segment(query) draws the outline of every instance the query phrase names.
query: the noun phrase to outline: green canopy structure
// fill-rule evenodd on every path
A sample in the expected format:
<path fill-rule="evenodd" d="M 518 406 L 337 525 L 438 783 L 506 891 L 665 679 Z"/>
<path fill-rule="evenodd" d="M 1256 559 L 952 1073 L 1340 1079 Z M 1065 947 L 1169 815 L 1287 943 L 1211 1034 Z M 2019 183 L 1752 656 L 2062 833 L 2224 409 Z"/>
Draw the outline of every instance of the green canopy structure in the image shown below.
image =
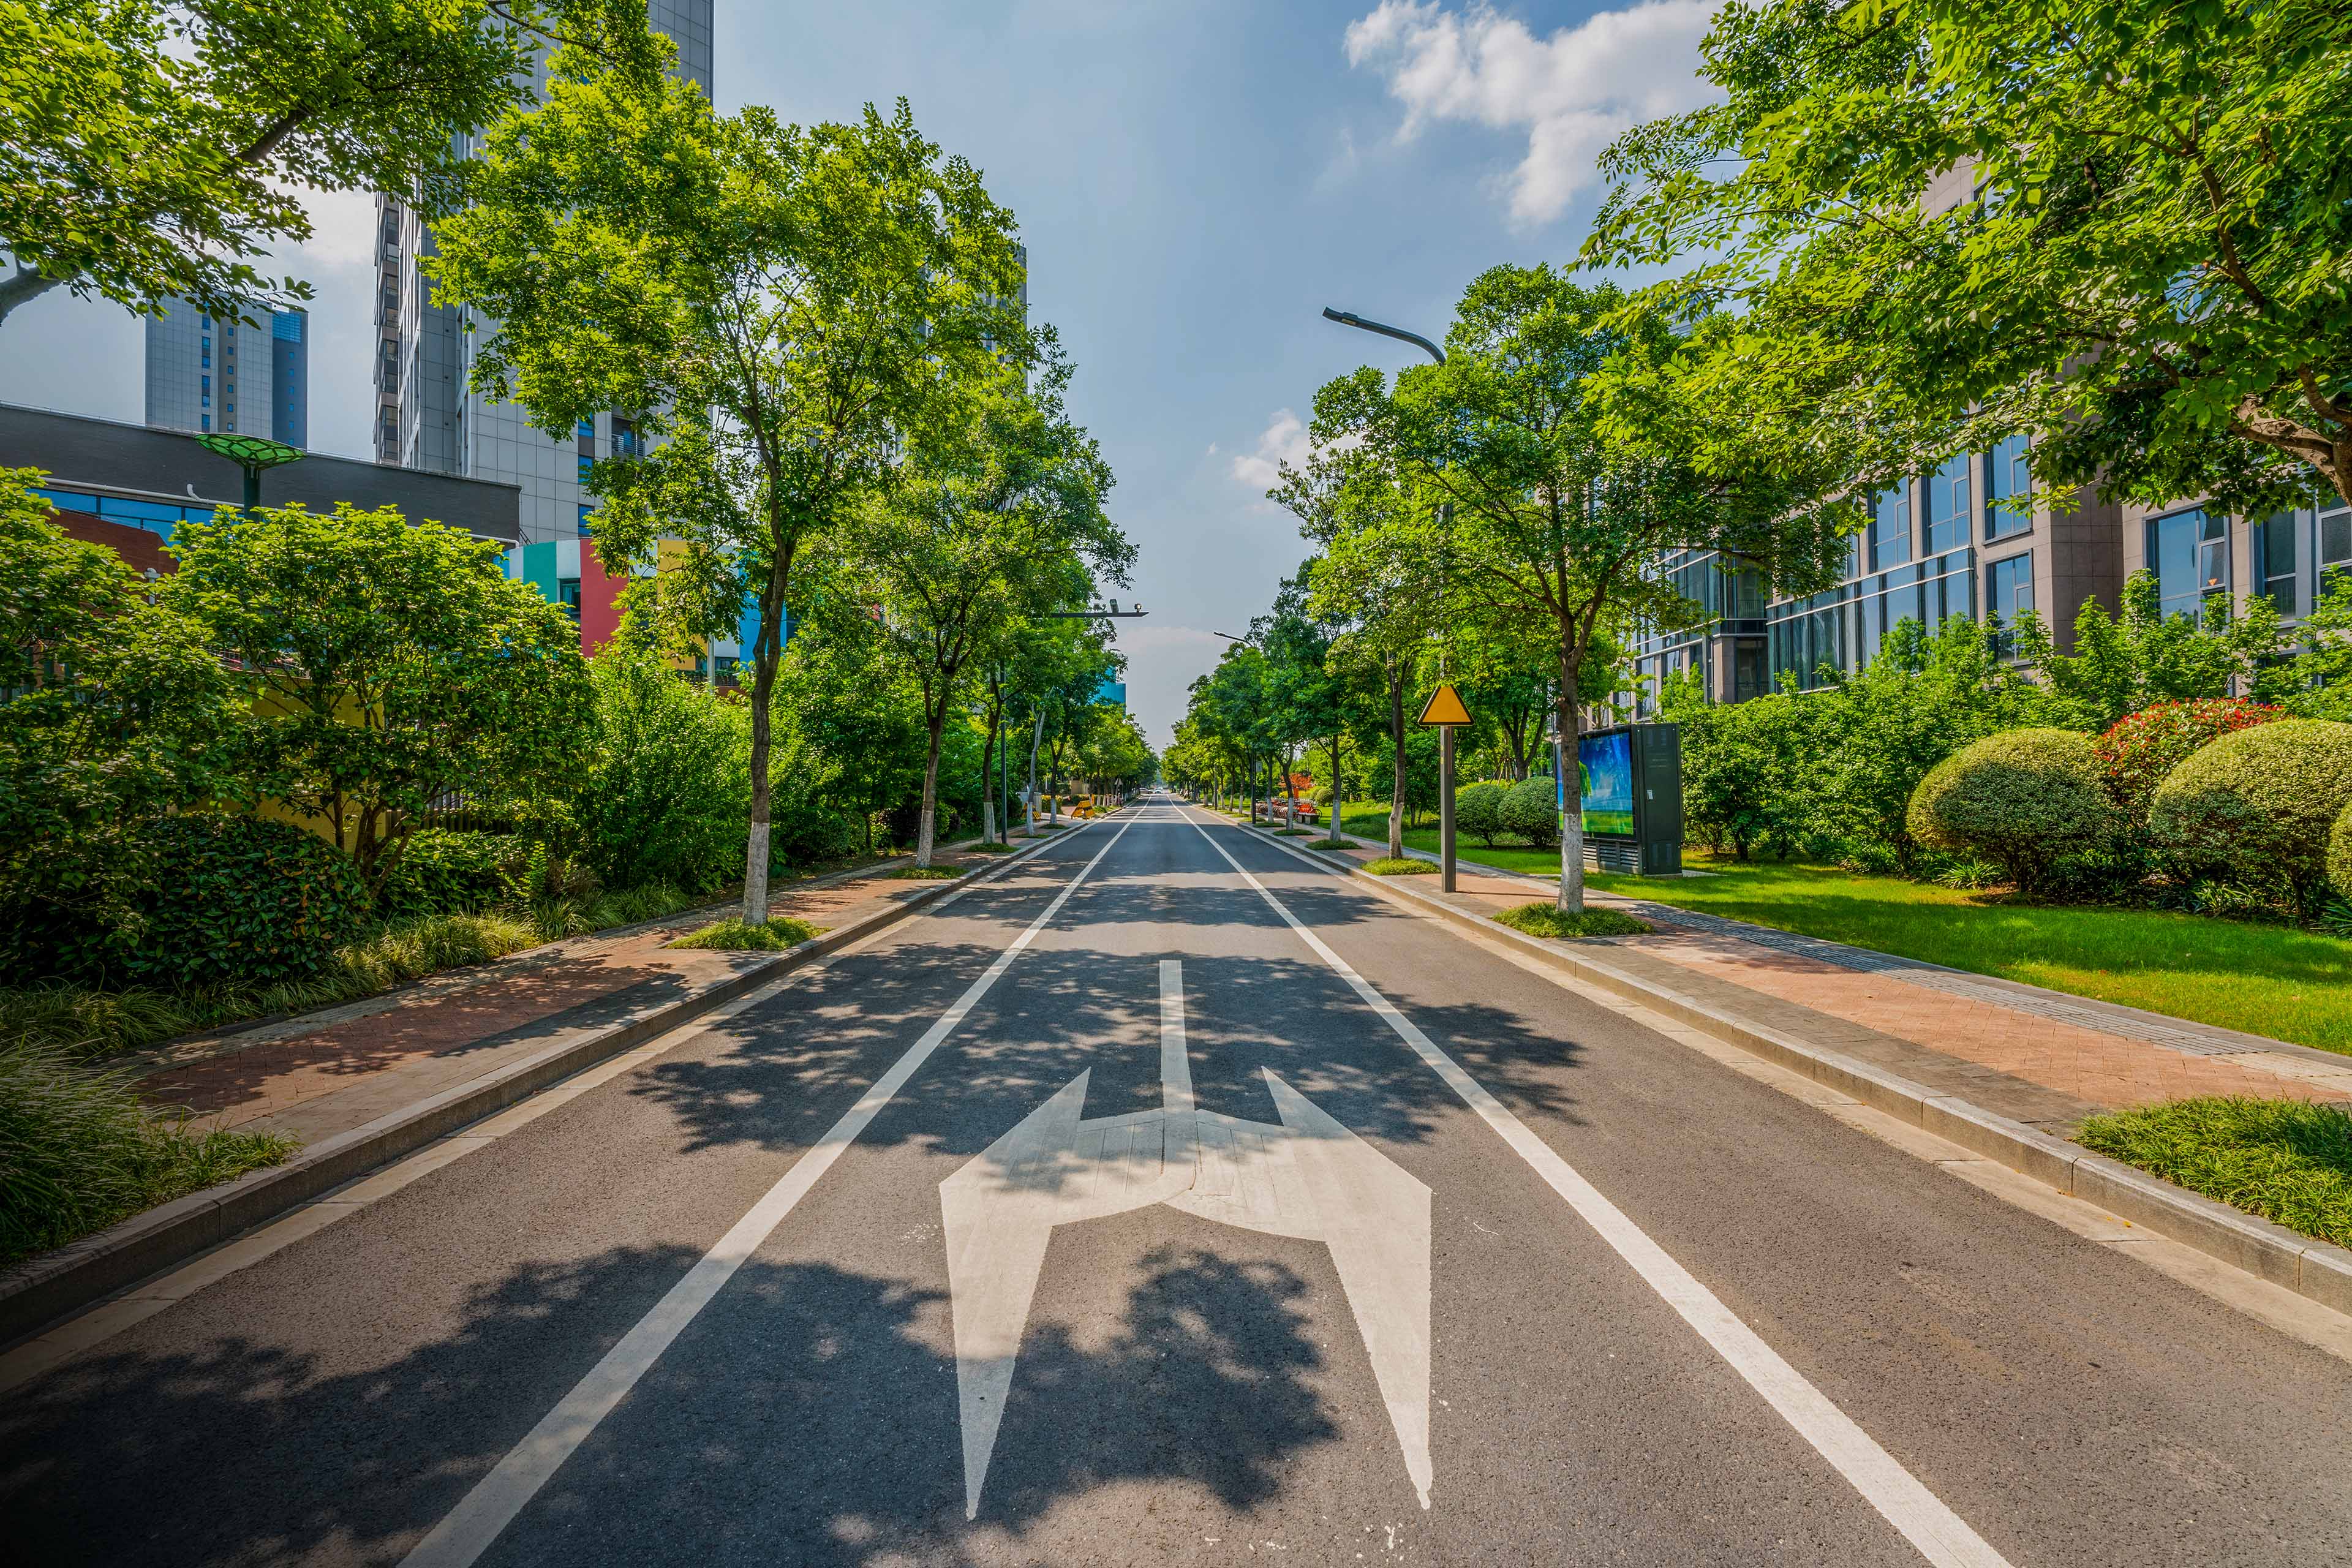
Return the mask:
<path fill-rule="evenodd" d="M 201 446 L 240 465 L 244 477 L 243 508 L 249 512 L 259 505 L 259 476 L 263 470 L 296 461 L 305 455 L 299 448 L 262 437 L 224 433 L 205 433 L 195 437 Z"/>

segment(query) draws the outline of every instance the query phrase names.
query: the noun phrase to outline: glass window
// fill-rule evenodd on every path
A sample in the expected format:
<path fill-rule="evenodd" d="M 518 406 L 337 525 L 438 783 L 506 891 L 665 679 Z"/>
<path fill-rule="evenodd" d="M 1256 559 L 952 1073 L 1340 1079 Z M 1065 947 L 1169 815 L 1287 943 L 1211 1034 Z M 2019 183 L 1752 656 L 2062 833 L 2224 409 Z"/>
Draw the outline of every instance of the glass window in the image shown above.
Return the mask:
<path fill-rule="evenodd" d="M 29 492 L 46 499 L 54 509 L 96 513 L 100 510 L 97 498 L 90 494 L 46 488 L 35 487 Z"/>
<path fill-rule="evenodd" d="M 1870 570 L 1882 571 L 1893 565 L 1907 563 L 1911 558 L 1910 501 L 1907 484 L 1899 484 L 1877 497 L 1871 533 Z"/>
<path fill-rule="evenodd" d="M 2323 512 L 2317 520 L 2318 570 L 2322 576 L 2335 569 L 2352 569 L 2352 510 L 2339 505 L 2334 510 Z"/>
<path fill-rule="evenodd" d="M 591 534 L 590 521 L 592 514 L 592 507 L 583 504 L 578 508 L 577 530 L 579 537 L 585 539 Z"/>
<path fill-rule="evenodd" d="M 1976 460 L 1972 453 L 1956 455 L 1927 480 L 1927 553 L 1937 554 L 1969 543 L 1971 511 L 1969 499 L 1969 476 Z"/>
<path fill-rule="evenodd" d="M 576 435 L 583 440 L 593 440 L 594 436 L 593 418 L 583 417 L 578 421 Z"/>
<path fill-rule="evenodd" d="M 2032 528 L 2031 496 L 2032 485 L 2026 437 L 2014 436 L 2000 442 L 1988 457 L 1988 480 L 1985 516 L 1985 537 L 1989 542 L 2027 531 Z"/>
<path fill-rule="evenodd" d="M 557 601 L 567 615 L 576 622 L 581 618 L 581 581 L 577 578 L 559 578 L 557 584 Z"/>
<path fill-rule="evenodd" d="M 2297 614 L 2296 536 L 2296 513 L 2283 510 L 2256 526 L 2252 546 L 2257 593 L 2271 599 L 2283 616 Z"/>
<path fill-rule="evenodd" d="M 2014 626 L 2018 613 L 2033 608 L 2032 558 L 2030 552 L 1992 563 L 1987 568 L 1987 613 L 2005 628 Z M 2013 643 L 2005 629 L 1995 636 L 1996 647 L 2005 656 L 2010 652 Z"/>
<path fill-rule="evenodd" d="M 2205 598 L 2228 592 L 2227 518 L 2209 516 L 2200 510 L 2192 510 L 2149 521 L 2147 527 L 2147 559 L 2158 578 L 2161 613 L 2167 616 L 2176 615 L 2200 616 Z"/>

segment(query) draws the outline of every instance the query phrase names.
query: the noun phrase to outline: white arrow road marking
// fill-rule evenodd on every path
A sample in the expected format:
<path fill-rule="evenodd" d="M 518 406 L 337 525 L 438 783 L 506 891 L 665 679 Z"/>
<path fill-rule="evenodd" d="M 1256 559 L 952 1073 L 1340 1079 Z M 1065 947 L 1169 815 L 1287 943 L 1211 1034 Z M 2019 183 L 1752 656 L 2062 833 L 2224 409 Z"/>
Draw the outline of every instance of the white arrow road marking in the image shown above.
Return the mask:
<path fill-rule="evenodd" d="M 1430 1189 L 1315 1106 L 1269 1069 L 1261 1069 L 1282 1120 L 1278 1127 L 1195 1110 L 1184 1035 L 1181 963 L 1160 963 L 1163 1109 L 1087 1121 L 1081 1116 L 1089 1073 L 1081 1073 L 940 1186 L 950 1279 L 969 1519 L 976 1516 L 1016 1359 L 1054 1227 L 1161 1205 L 1243 1229 L 1323 1242 L 1329 1248 L 1423 1508 L 1429 1507 Z"/>
<path fill-rule="evenodd" d="M 464 1568 L 473 1563 L 774 1229 L 1009 968 L 1124 836 L 1125 824 L 947 1011 L 570 1392 L 403 1560 L 404 1568 Z"/>
<path fill-rule="evenodd" d="M 2000 1553 L 1545 1142 L 1291 912 L 1276 896 L 1235 860 L 1196 818 L 1188 817 L 1205 840 L 1294 931 L 1654 1290 L 1876 1510 L 1937 1568 L 2011 1568 Z"/>

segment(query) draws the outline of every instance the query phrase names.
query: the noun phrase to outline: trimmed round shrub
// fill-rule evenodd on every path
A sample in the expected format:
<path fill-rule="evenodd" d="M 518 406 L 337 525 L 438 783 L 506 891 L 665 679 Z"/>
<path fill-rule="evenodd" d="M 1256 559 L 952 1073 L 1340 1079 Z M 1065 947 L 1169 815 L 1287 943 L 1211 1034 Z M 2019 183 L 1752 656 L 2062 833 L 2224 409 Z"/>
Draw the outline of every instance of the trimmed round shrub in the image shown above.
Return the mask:
<path fill-rule="evenodd" d="M 1474 837 L 1491 848 L 1502 829 L 1501 805 L 1510 787 L 1503 783 L 1488 781 L 1475 784 L 1456 791 L 1454 804 L 1454 818 L 1457 833 Z"/>
<path fill-rule="evenodd" d="M 526 898 L 529 853 L 511 835 L 425 829 L 414 832 L 384 881 L 380 902 L 384 914 L 399 917 L 475 912 L 500 902 Z"/>
<path fill-rule="evenodd" d="M 131 981 L 169 987 L 215 985 L 247 989 L 309 977 L 323 964 L 336 946 L 356 931 L 370 911 L 370 901 L 352 861 L 320 838 L 284 822 L 210 813 L 188 813 L 152 819 L 132 829 L 129 841 L 141 880 L 126 900 L 134 911 L 124 931 L 119 968 Z"/>
<path fill-rule="evenodd" d="M 2111 836 L 2115 820 L 2098 759 L 2088 738 L 2070 730 L 2032 728 L 1996 732 L 1962 748 L 1929 770 L 1912 795 L 1907 823 L 1912 836 L 1929 847 L 1971 854 L 1993 861 L 2020 889 L 2039 890 L 2054 882 L 2062 861 L 2100 847 Z"/>
<path fill-rule="evenodd" d="M 1551 848 L 1559 844 L 1559 820 L 1556 782 L 1550 775 L 1535 775 L 1509 787 L 1500 805 L 1500 830 L 1521 838 L 1538 848 Z"/>
<path fill-rule="evenodd" d="M 2337 817 L 2330 835 L 2326 860 L 2327 874 L 2338 893 L 2347 900 L 2352 900 L 2352 805 L 2348 805 Z"/>
<path fill-rule="evenodd" d="M 2110 796 L 2130 823 L 2145 825 L 2156 790 L 2177 765 L 2220 736 L 2290 717 L 2284 710 L 2241 699 L 2209 699 L 2159 703 L 2119 720 L 2095 741 L 2094 748 L 2103 767 Z"/>
<path fill-rule="evenodd" d="M 1309 799 L 1317 805 L 1328 807 L 1333 802 L 1334 793 L 1330 785 L 1317 785 L 1310 791 Z"/>
<path fill-rule="evenodd" d="M 2352 722 L 2290 719 L 2224 734 L 2180 763 L 2156 790 L 2148 823 L 2154 838 L 2189 868 L 2227 870 L 2252 883 L 2283 885 L 2300 910 L 2316 902 L 2326 874 L 2332 831 L 2352 800 Z"/>

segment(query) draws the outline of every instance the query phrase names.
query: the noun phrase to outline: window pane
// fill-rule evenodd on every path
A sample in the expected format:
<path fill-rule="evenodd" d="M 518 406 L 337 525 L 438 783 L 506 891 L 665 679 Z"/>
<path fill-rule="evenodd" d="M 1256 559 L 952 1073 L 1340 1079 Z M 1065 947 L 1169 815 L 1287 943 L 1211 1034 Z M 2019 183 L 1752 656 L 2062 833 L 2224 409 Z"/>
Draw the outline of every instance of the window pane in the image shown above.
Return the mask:
<path fill-rule="evenodd" d="M 1884 570 L 1891 565 L 1907 563 L 1911 558 L 1909 486 L 1898 485 L 1878 496 L 1872 530 L 1871 570 Z"/>
<path fill-rule="evenodd" d="M 2319 519 L 2319 558 L 2322 567 L 2352 564 L 2352 511 L 2336 511 Z"/>
<path fill-rule="evenodd" d="M 1941 469 L 1927 479 L 1927 552 L 1933 554 L 1959 547 L 1969 540 L 1970 472 L 1977 461 L 1972 454 L 1959 454 L 1950 458 Z"/>
<path fill-rule="evenodd" d="M 2191 510 L 2151 521 L 2148 526 L 2148 561 L 2158 578 L 2161 613 L 2168 616 L 2178 614 L 2199 615 L 2202 597 L 2199 574 L 2199 536 L 2204 521 L 2202 511 Z"/>
<path fill-rule="evenodd" d="M 2017 435 L 2000 443 L 1989 457 L 1987 464 L 1989 480 L 1985 511 L 1985 538 L 1991 541 L 2028 531 L 2033 521 L 2029 509 L 2032 486 L 2026 437 Z"/>

